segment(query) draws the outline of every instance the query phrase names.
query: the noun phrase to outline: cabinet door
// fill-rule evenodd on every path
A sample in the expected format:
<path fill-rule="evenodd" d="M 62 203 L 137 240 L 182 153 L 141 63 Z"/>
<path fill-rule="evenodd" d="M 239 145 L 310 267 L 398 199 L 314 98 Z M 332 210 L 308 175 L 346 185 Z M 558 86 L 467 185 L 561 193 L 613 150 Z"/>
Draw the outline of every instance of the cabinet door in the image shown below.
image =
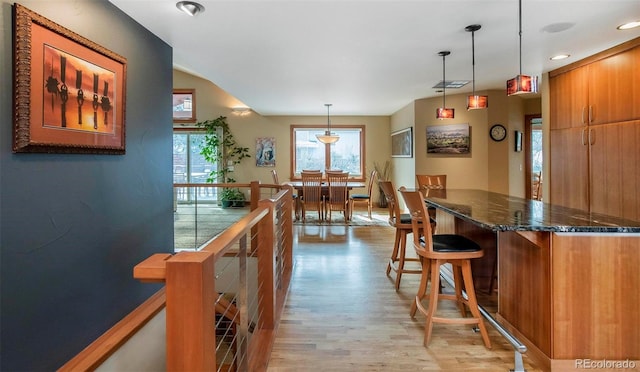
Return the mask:
<path fill-rule="evenodd" d="M 590 153 L 590 176 L 591 180 L 590 197 L 591 211 L 636 220 L 640 220 L 640 149 L 640 121 L 601 125 L 589 127 Z"/>
<path fill-rule="evenodd" d="M 640 46 L 632 49 L 595 62 L 589 65 L 589 86 L 588 91 L 589 99 L 589 124 L 594 125 L 640 119 L 640 82 Z"/>
<path fill-rule="evenodd" d="M 587 79 L 588 67 L 580 67 L 555 76 L 549 79 L 550 99 L 550 129 L 562 129 L 576 127 L 587 125 L 588 105 L 588 84 Z"/>
<path fill-rule="evenodd" d="M 589 182 L 588 171 L 588 150 L 587 141 L 588 127 L 573 128 L 550 131 L 550 203 L 578 209 L 589 210 L 588 189 Z"/>

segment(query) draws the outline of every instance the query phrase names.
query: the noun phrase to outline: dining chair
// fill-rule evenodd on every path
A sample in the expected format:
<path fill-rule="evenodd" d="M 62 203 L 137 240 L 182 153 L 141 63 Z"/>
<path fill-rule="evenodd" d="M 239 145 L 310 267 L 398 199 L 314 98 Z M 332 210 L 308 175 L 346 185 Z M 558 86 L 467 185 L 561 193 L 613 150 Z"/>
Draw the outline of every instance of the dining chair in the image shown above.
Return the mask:
<path fill-rule="evenodd" d="M 418 185 L 420 189 L 446 189 L 446 185 L 447 175 L 435 175 L 417 174 L 416 177 Z"/>
<path fill-rule="evenodd" d="M 425 326 L 424 345 L 428 347 L 431 338 L 433 323 L 458 324 L 476 324 L 479 329 L 486 348 L 491 348 L 489 337 L 479 310 L 473 282 L 471 267 L 471 259 L 482 257 L 484 253 L 481 247 L 473 241 L 461 235 L 453 234 L 432 234 L 431 223 L 423 223 L 429 215 L 423 194 L 419 191 L 410 191 L 402 187 L 400 192 L 410 213 L 414 249 L 420 259 L 422 268 L 419 289 L 411 307 L 410 314 L 413 319 L 417 310 L 426 316 Z M 446 264 L 451 264 L 454 277 L 455 294 L 448 294 L 440 291 L 440 267 Z M 457 318 L 436 316 L 438 303 L 440 299 L 456 301 L 462 317 Z M 427 290 L 429 279 L 431 283 L 428 293 L 429 298 L 427 310 L 423 307 L 422 301 L 427 295 Z M 466 307 L 468 307 L 473 317 L 466 318 Z M 462 293 L 463 286 L 468 298 L 465 299 Z"/>
<path fill-rule="evenodd" d="M 299 198 L 297 194 L 293 194 L 294 204 L 294 210 L 295 220 L 299 220 L 300 216 L 300 208 L 301 210 Z M 280 184 L 277 172 L 274 168 L 271 171 L 273 183 L 277 185 L 281 185 Z"/>
<path fill-rule="evenodd" d="M 446 190 L 446 185 L 447 175 L 435 175 L 417 174 L 416 177 L 419 189 L 426 192 L 431 192 L 429 191 L 437 192 L 441 190 Z M 436 221 L 436 209 L 432 207 L 428 207 L 428 211 L 432 221 Z"/>
<path fill-rule="evenodd" d="M 414 261 L 418 262 L 419 258 L 410 257 L 406 257 L 406 247 L 407 235 L 412 232 L 411 217 L 409 214 L 402 214 L 400 210 L 399 201 L 397 197 L 396 191 L 391 181 L 379 181 L 378 183 L 387 200 L 387 205 L 389 212 L 389 224 L 396 229 L 393 249 L 387 266 L 386 273 L 388 277 L 392 269 L 396 273 L 395 284 L 396 291 L 399 290 L 402 274 L 420 274 L 422 270 L 414 269 L 409 269 L 405 268 L 405 263 L 409 261 Z"/>
<path fill-rule="evenodd" d="M 368 210 L 368 218 L 371 219 L 372 207 L 372 196 L 371 198 L 372 191 L 372 187 L 375 181 L 377 175 L 377 171 L 375 169 L 370 172 L 369 178 L 369 182 L 367 186 L 367 194 L 351 194 L 349 197 L 349 219 L 352 219 L 353 210 L 356 203 L 366 203 Z"/>
<path fill-rule="evenodd" d="M 328 221 L 331 222 L 333 211 L 342 211 L 344 215 L 344 220 L 347 224 L 349 215 L 348 210 L 348 189 L 347 185 L 349 176 L 349 172 L 335 171 L 327 171 L 328 197 L 325 201 L 325 206 L 328 212 Z"/>
<path fill-rule="evenodd" d="M 322 188 L 323 176 L 322 172 L 308 172 L 305 171 L 301 172 L 302 186 L 302 194 L 300 198 L 301 210 L 302 218 L 303 222 L 306 222 L 306 209 L 317 210 L 318 214 L 318 219 L 321 221 L 324 217 L 324 199 L 322 193 Z"/>

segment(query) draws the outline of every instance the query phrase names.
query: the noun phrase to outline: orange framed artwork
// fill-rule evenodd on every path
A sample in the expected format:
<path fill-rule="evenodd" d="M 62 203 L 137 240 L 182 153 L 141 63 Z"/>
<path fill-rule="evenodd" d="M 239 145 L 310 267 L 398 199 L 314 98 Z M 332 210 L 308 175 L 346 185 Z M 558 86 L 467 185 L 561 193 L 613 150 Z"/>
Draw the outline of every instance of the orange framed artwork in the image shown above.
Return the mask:
<path fill-rule="evenodd" d="M 126 59 L 16 3 L 14 10 L 14 114 L 13 152 L 125 154 L 125 107 Z"/>

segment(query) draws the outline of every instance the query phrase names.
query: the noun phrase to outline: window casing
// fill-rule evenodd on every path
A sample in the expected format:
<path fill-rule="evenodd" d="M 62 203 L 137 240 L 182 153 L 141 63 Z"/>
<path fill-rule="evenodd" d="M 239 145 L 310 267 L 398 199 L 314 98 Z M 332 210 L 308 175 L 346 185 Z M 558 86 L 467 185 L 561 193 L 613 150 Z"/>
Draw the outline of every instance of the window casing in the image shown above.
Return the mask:
<path fill-rule="evenodd" d="M 338 169 L 349 172 L 351 178 L 358 180 L 364 180 L 363 172 L 365 161 L 365 129 L 364 125 L 356 126 L 332 126 L 332 132 L 339 135 L 340 139 L 335 144 L 323 144 L 316 138 L 316 134 L 323 134 L 327 128 L 319 125 L 291 125 L 291 179 L 300 179 L 300 172 L 305 169 L 317 169 L 321 170 Z"/>

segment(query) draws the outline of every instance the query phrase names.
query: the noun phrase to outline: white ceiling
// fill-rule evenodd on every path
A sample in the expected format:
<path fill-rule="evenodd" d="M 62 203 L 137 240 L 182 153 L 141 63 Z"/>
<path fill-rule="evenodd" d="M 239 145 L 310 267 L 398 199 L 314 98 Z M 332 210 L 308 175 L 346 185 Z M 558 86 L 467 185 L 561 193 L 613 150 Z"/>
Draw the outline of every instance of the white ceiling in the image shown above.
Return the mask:
<path fill-rule="evenodd" d="M 442 59 L 438 51 L 450 50 L 452 54 L 446 57 L 446 80 L 472 79 L 471 33 L 465 31 L 466 25 L 479 24 L 483 27 L 475 33 L 476 90 L 505 89 L 505 82 L 519 73 L 518 0 L 415 0 L 411 1 L 263 0 L 200 0 L 206 11 L 193 18 L 179 11 L 174 0 L 108 0 L 173 47 L 174 67 L 208 79 L 262 115 L 326 115 L 325 103 L 332 103 L 331 115 L 390 115 L 416 99 L 440 95 L 432 87 L 442 80 Z M 640 0 L 522 0 L 522 73 L 530 75 L 539 75 L 639 36 L 640 28 L 623 31 L 615 30 L 619 24 L 640 19 Z M 572 57 L 561 61 L 550 61 L 550 56 L 566 52 Z M 463 88 L 451 92 L 471 92 L 469 84 Z"/>

